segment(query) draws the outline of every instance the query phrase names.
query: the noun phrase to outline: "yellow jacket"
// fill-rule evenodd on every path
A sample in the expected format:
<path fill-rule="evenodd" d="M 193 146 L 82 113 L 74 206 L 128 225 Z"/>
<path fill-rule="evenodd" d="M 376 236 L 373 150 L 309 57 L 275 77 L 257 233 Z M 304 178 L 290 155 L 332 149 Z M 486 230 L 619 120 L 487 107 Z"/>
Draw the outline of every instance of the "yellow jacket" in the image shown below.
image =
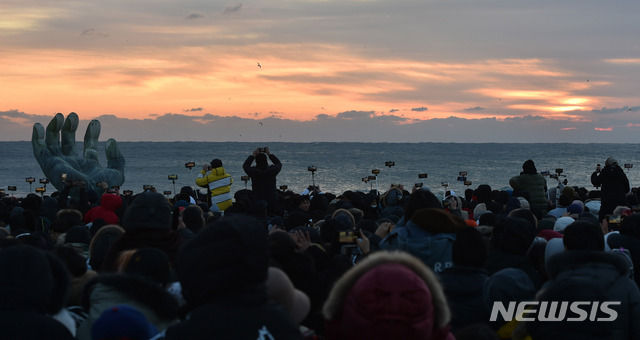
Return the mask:
<path fill-rule="evenodd" d="M 230 186 L 233 182 L 231 176 L 227 173 L 223 167 L 219 167 L 210 170 L 208 174 L 203 170 L 200 173 L 196 179 L 196 184 L 201 187 L 208 187 L 210 192 L 212 204 L 215 203 L 222 212 L 232 205 L 232 198 Z"/>

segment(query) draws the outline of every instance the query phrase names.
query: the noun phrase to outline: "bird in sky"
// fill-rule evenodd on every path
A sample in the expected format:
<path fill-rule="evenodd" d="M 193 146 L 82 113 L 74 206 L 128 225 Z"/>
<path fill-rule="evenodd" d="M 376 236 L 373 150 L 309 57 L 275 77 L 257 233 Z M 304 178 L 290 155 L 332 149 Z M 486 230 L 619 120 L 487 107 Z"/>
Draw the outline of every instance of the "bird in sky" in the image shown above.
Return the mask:
<path fill-rule="evenodd" d="M 260 69 L 261 67 L 261 65 L 258 61 L 257 65 Z"/>
<path fill-rule="evenodd" d="M 261 122 L 257 123 L 262 126 L 263 126 L 263 123 Z"/>

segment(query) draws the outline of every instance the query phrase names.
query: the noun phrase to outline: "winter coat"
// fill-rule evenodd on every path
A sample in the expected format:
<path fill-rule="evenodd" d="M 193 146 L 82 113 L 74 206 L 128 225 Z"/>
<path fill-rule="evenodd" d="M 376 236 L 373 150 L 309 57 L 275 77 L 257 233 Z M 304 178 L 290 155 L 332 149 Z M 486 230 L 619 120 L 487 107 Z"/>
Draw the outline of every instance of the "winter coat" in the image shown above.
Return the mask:
<path fill-rule="evenodd" d="M 380 249 L 385 250 L 401 250 L 406 251 L 420 259 L 436 273 L 440 273 L 445 269 L 453 265 L 452 254 L 452 247 L 455 240 L 455 232 L 466 225 L 464 221 L 445 212 L 441 209 L 433 208 L 424 208 L 415 212 L 411 220 L 408 221 L 404 227 L 396 225 L 393 231 L 384 239 L 379 244 Z"/>
<path fill-rule="evenodd" d="M 366 339 L 372 340 L 379 339 L 454 339 L 448 327 L 450 315 L 445 296 L 436 276 L 424 263 L 415 257 L 404 252 L 391 252 L 382 251 L 372 254 L 340 278 L 334 286 L 323 308 L 323 315 L 325 319 L 325 336 L 327 340 Z"/>
<path fill-rule="evenodd" d="M 0 339 L 74 339 L 72 333 L 60 322 L 51 317 L 62 309 L 68 293 L 69 285 L 69 275 L 63 263 L 51 253 L 42 251 L 38 248 L 26 245 L 16 245 L 0 250 Z"/>
<path fill-rule="evenodd" d="M 79 326 L 77 340 L 90 340 L 92 323 L 108 308 L 121 304 L 126 304 L 138 309 L 160 332 L 178 320 L 178 301 L 158 284 L 142 277 L 122 274 L 98 275 L 85 285 L 83 293 L 83 308 L 88 314 L 87 320 Z"/>
<path fill-rule="evenodd" d="M 634 276 L 634 280 L 640 288 L 640 239 L 633 236 L 627 235 L 620 233 L 610 233 L 606 240 L 607 244 L 610 249 L 622 248 L 627 249 L 630 253 L 631 258 L 633 265 L 634 270 L 633 272 Z"/>
<path fill-rule="evenodd" d="M 609 306 L 618 313 L 617 319 L 613 322 L 613 334 L 612 339 L 640 339 L 640 333 L 640 295 L 640 291 L 635 283 L 627 277 L 628 265 L 621 256 L 601 251 L 587 250 L 570 250 L 552 256 L 547 264 L 547 269 L 550 279 L 545 285 L 550 285 L 557 281 L 572 277 L 582 278 L 596 283 L 603 288 L 607 296 L 607 301 L 621 301 L 620 305 Z"/>
<path fill-rule="evenodd" d="M 100 218 L 104 219 L 107 224 L 119 224 L 119 218 L 116 212 L 122 205 L 122 200 L 120 196 L 113 194 L 106 193 L 102 195 L 100 202 L 100 206 L 92 208 L 85 214 L 84 213 L 83 222 L 88 223 L 93 222 L 95 219 Z"/>
<path fill-rule="evenodd" d="M 546 186 L 547 185 L 546 180 L 541 174 L 537 173 L 534 174 L 524 173 L 518 176 L 512 177 L 509 181 L 510 186 L 515 190 L 529 192 L 530 204 L 534 206 L 543 213 L 547 211 Z"/>
<path fill-rule="evenodd" d="M 473 323 L 486 323 L 489 318 L 489 312 L 483 300 L 483 286 L 488 278 L 488 272 L 482 268 L 455 265 L 443 271 L 439 276 L 452 314 L 451 326 L 453 331 L 455 331 Z"/>
<path fill-rule="evenodd" d="M 593 172 L 591 176 L 591 181 L 593 185 L 597 187 L 601 186 L 601 207 L 599 213 L 600 222 L 604 216 L 612 213 L 617 205 L 627 205 L 626 195 L 630 190 L 629 181 L 623 169 L 619 166 L 605 165 L 601 172 Z"/>
<path fill-rule="evenodd" d="M 270 153 L 269 158 L 273 164 L 263 168 L 251 165 L 255 158 L 252 154 L 244 161 L 243 168 L 246 174 L 251 177 L 252 192 L 253 192 L 257 199 L 264 200 L 270 203 L 277 201 L 276 177 L 281 170 L 282 164 L 278 158 L 274 155 Z"/>
<path fill-rule="evenodd" d="M 229 174 L 225 171 L 224 167 L 212 168 L 208 175 L 203 169 L 196 179 L 196 184 L 201 187 L 208 187 L 209 189 L 212 204 L 216 204 L 221 211 L 226 210 L 232 203 L 231 187 L 233 180 Z"/>
<path fill-rule="evenodd" d="M 302 339 L 301 333 L 288 314 L 280 305 L 268 301 L 266 293 L 266 286 L 262 284 L 253 288 L 227 294 L 222 298 L 199 306 L 190 312 L 185 320 L 168 328 L 161 339 L 187 339 L 191 340 L 204 339 L 293 339 Z"/>

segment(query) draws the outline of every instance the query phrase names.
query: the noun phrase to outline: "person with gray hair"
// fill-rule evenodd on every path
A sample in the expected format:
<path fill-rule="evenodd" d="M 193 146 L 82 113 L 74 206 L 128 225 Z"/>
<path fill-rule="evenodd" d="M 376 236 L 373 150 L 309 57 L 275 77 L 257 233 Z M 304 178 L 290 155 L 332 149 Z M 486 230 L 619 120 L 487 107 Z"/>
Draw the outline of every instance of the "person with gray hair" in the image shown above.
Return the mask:
<path fill-rule="evenodd" d="M 591 182 L 596 187 L 601 187 L 601 207 L 599 213 L 599 221 L 601 222 L 608 214 L 612 214 L 613 210 L 619 205 L 626 205 L 626 194 L 630 192 L 630 188 L 629 181 L 624 171 L 619 165 L 617 159 L 610 157 L 606 159 L 604 168 L 601 169 L 599 164 L 591 176 Z"/>

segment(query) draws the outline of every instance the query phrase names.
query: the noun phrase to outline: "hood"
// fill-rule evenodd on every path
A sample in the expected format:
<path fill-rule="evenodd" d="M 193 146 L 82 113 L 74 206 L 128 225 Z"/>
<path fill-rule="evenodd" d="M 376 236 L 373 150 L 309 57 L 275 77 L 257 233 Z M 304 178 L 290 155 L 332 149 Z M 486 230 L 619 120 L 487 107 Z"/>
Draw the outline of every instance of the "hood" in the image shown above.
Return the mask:
<path fill-rule="evenodd" d="M 111 211 L 115 211 L 114 212 L 122 206 L 122 200 L 120 196 L 118 195 L 106 193 L 101 196 L 101 198 L 100 205 L 104 208 Z"/>

